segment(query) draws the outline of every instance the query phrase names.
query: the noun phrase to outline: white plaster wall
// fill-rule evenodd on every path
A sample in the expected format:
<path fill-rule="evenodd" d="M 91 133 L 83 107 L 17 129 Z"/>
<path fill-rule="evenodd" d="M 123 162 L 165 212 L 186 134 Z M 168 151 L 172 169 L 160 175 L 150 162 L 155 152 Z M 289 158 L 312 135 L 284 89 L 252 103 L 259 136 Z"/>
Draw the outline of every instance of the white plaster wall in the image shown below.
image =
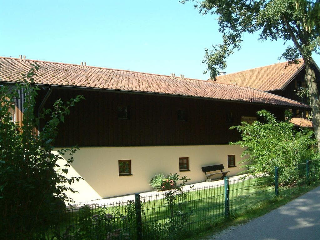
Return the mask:
<path fill-rule="evenodd" d="M 185 175 L 191 179 L 190 183 L 205 181 L 205 176 L 201 169 L 202 166 L 224 163 L 225 170 L 230 171 L 229 176 L 235 175 L 244 169 L 239 169 L 240 156 L 243 150 L 239 146 L 225 145 L 207 145 L 205 146 L 167 146 L 145 147 L 88 147 L 82 148 L 75 153 L 74 158 L 75 160 L 72 165 L 74 173 L 78 174 L 83 177 L 85 181 L 74 187 L 81 193 L 76 197 L 80 200 L 82 195 L 86 200 L 95 199 L 99 196 L 103 198 L 123 195 L 152 190 L 149 184 L 151 178 L 158 173 L 177 173 L 181 176 Z M 118 160 L 127 160 L 131 160 L 132 170 L 132 176 L 119 176 L 118 169 Z M 189 157 L 189 165 L 190 171 L 184 172 L 179 172 L 179 157 Z M 235 155 L 237 168 L 228 168 L 228 155 Z"/>
<path fill-rule="evenodd" d="M 66 184 L 68 187 L 72 187 L 73 189 L 78 191 L 80 193 L 75 193 L 67 190 L 66 194 L 71 198 L 72 198 L 75 203 L 86 202 L 97 199 L 101 199 L 101 197 L 85 180 L 81 180 L 79 181 L 75 181 L 72 185 Z M 67 174 L 63 173 L 62 169 L 66 169 L 65 165 L 68 164 L 66 160 L 61 156 L 60 155 L 61 159 L 60 158 L 57 162 L 58 167 L 56 167 L 56 171 L 63 175 L 65 175 L 68 177 L 81 177 L 80 175 L 72 166 L 67 168 L 68 169 L 68 173 Z M 59 155 L 58 151 L 53 151 L 54 154 Z"/>

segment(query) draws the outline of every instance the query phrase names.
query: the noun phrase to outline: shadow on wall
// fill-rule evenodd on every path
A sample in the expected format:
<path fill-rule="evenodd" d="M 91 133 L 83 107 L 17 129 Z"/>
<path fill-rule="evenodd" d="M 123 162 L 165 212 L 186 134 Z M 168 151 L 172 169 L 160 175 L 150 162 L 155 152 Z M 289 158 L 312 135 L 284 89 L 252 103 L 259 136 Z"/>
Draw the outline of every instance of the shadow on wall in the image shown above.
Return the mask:
<path fill-rule="evenodd" d="M 70 191 L 66 191 L 67 196 L 73 199 L 75 203 L 87 202 L 92 200 L 101 199 L 103 198 L 87 183 L 84 179 L 77 182 L 77 181 L 72 184 L 71 187 L 79 193 L 73 193 Z M 81 177 L 79 173 L 71 166 L 67 169 L 69 169 L 68 174 L 67 172 L 66 176 L 71 177 Z M 60 166 L 64 166 L 67 162 L 64 158 L 60 160 L 56 163 Z M 56 171 L 61 171 L 61 167 L 56 169 Z M 57 155 L 59 155 L 57 151 L 52 152 Z M 66 185 L 69 186 L 71 186 L 70 185 Z"/>

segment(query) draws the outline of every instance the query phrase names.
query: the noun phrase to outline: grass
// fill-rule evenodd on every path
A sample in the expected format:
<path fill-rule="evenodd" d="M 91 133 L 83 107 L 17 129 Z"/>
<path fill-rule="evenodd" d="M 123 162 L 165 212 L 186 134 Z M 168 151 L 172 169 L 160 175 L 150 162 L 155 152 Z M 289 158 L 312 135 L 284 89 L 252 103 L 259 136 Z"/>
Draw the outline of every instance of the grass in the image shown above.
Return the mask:
<path fill-rule="evenodd" d="M 308 186 L 307 185 L 303 186 L 298 186 L 290 188 L 280 188 L 280 195 L 277 197 L 273 197 L 268 200 L 257 203 L 259 204 L 252 205 L 248 210 L 244 211 L 239 214 L 234 215 L 229 218 L 216 223 L 211 227 L 195 236 L 187 239 L 190 240 L 211 239 L 209 238 L 216 234 L 217 234 L 226 229 L 230 227 L 239 225 L 244 224 L 254 219 L 264 215 L 275 209 L 276 209 L 284 205 L 320 185 L 320 183 L 316 182 Z"/>
<path fill-rule="evenodd" d="M 189 231 L 189 234 L 197 234 L 208 229 L 216 228 L 220 224 L 225 224 L 225 220 L 224 201 L 225 197 L 224 186 L 216 187 L 193 191 L 188 192 L 186 199 L 182 200 L 175 205 L 177 212 L 185 212 L 186 214 L 190 213 L 186 219 L 187 223 L 184 227 L 184 231 Z M 239 215 L 247 212 L 249 207 L 256 206 L 273 198 L 274 194 L 274 191 L 272 187 L 261 186 L 259 181 L 256 179 L 249 179 L 242 181 L 233 183 L 230 187 L 230 209 L 233 214 L 233 220 L 235 214 Z M 161 200 L 150 202 L 148 204 L 153 205 L 153 211 L 149 211 L 145 216 L 145 222 L 148 223 L 155 221 L 156 224 L 163 224 L 163 227 L 167 227 L 165 225 L 168 221 L 170 214 L 164 200 Z"/>
<path fill-rule="evenodd" d="M 160 197 L 151 201 L 142 199 L 142 217 L 143 227 L 147 232 L 144 234 L 150 234 L 150 239 L 154 239 L 154 233 L 158 234 L 157 239 L 163 239 L 173 231 L 179 232 L 186 232 L 193 235 L 192 239 L 204 239 L 209 236 L 221 231 L 228 227 L 244 223 L 254 218 L 261 216 L 312 189 L 316 185 L 291 188 L 280 188 L 280 196 L 275 197 L 274 188 L 261 185 L 259 179 L 247 179 L 242 181 L 230 183 L 229 200 L 230 198 L 230 216 L 227 220 L 225 217 L 225 190 L 223 185 L 210 188 L 205 188 L 201 190 L 194 190 L 187 193 L 185 198 L 181 198 L 177 197 L 177 202 L 174 204 L 172 212 L 166 200 Z M 112 221 L 108 221 L 103 223 L 111 232 L 120 229 L 123 234 L 135 234 L 135 215 L 134 202 L 127 205 L 118 204 L 108 207 L 95 207 L 92 209 L 86 209 L 86 212 L 76 211 L 71 213 L 69 220 L 60 226 L 60 230 L 65 230 L 69 224 L 91 228 L 95 231 L 93 216 L 99 215 L 103 218 L 113 216 Z"/>

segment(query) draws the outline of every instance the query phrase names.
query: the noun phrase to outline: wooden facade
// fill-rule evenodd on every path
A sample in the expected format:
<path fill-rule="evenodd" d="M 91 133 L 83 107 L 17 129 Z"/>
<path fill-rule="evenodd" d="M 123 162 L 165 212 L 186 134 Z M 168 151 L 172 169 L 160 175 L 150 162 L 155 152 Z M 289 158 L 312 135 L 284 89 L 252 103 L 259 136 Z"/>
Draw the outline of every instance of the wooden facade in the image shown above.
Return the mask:
<path fill-rule="evenodd" d="M 82 95 L 86 98 L 71 109 L 71 113 L 60 126 L 58 138 L 55 143 L 56 148 L 76 145 L 80 147 L 91 146 L 158 146 L 191 145 L 204 145 L 227 144 L 231 141 L 239 140 L 239 135 L 236 130 L 230 130 L 230 126 L 239 125 L 242 117 L 255 117 L 257 111 L 263 109 L 271 111 L 281 120 L 284 116 L 284 107 L 231 101 L 223 101 L 199 98 L 190 98 L 156 94 L 140 94 L 129 92 L 120 92 L 100 91 L 59 88 L 55 88 L 51 93 L 44 107 L 49 108 L 57 98 L 67 100 L 78 95 Z M 121 112 L 126 110 L 127 113 Z"/>
<path fill-rule="evenodd" d="M 288 81 L 288 84 L 281 90 L 273 91 L 268 91 L 277 95 L 282 96 L 286 98 L 295 100 L 302 103 L 309 104 L 309 99 L 305 96 L 300 97 L 298 93 L 301 89 L 306 89 L 307 85 L 305 80 L 305 76 L 306 72 L 304 67 L 303 69 L 296 74 L 291 81 Z M 320 81 L 320 72 L 318 67 L 316 66 L 312 66 L 312 67 L 315 72 L 316 77 L 317 81 Z M 320 89 L 317 90 L 320 91 Z"/>
<path fill-rule="evenodd" d="M 280 96 L 287 97 L 285 98 L 291 99 L 308 104 L 306 97 L 303 98 L 301 97 L 297 94 L 300 87 L 306 88 L 305 78 L 305 69 L 304 69 L 296 75 L 292 81 L 288 83 L 288 84 L 283 90 L 271 91 L 269 92 Z"/>

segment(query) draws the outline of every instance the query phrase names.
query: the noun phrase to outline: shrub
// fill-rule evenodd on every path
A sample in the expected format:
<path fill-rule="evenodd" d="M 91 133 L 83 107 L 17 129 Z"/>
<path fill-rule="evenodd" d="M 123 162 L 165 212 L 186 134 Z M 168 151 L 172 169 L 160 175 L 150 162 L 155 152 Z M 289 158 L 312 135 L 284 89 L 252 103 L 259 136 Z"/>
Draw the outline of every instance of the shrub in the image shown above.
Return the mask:
<path fill-rule="evenodd" d="M 52 153 L 54 140 L 57 135 L 58 129 L 58 124 L 63 121 L 65 116 L 69 113 L 69 108 L 79 101 L 81 97 L 78 97 L 65 104 L 60 100 L 55 103 L 52 110 L 46 110 L 44 115 L 49 119 L 38 135 L 39 123 L 40 119 L 34 114 L 37 112 L 36 103 L 37 92 L 38 88 L 32 84 L 36 69 L 32 69 L 24 78 L 22 82 L 16 86 L 10 88 L 0 87 L 0 198 L 0 239 L 34 239 L 34 235 L 55 223 L 64 210 L 64 201 L 69 199 L 64 191 L 70 190 L 73 191 L 72 188 L 66 187 L 63 183 L 72 183 L 80 178 L 69 178 L 56 171 L 57 161 L 62 157 Z M 14 109 L 14 100 L 20 97 L 15 93 L 23 91 L 25 96 L 24 101 L 23 121 L 21 125 L 17 124 L 12 121 L 12 109 Z M 58 152 L 62 155 L 69 153 L 68 163 L 63 167 L 62 172 L 67 172 L 69 165 L 73 160 L 72 155 L 76 149 L 67 150 L 65 149 Z"/>
<path fill-rule="evenodd" d="M 156 175 L 151 179 L 150 184 L 150 185 L 153 189 L 158 190 L 160 191 L 161 189 L 162 183 L 165 178 L 165 175 L 162 173 L 160 173 Z"/>
<path fill-rule="evenodd" d="M 232 144 L 237 144 L 245 148 L 245 149 L 242 155 L 246 157 L 243 161 L 248 173 L 257 176 L 262 174 L 266 176 L 270 176 L 270 182 L 274 177 L 274 170 L 276 166 L 279 167 L 279 184 L 288 185 L 296 183 L 299 179 L 299 175 L 298 171 L 299 165 L 306 162 L 306 160 L 311 160 L 317 157 L 316 142 L 313 132 L 311 130 L 305 129 L 296 130 L 293 124 L 289 122 L 290 117 L 285 121 L 277 121 L 271 113 L 265 110 L 256 112 L 262 118 L 262 122 L 256 120 L 254 123 L 250 124 L 243 122 L 239 126 L 231 127 L 237 129 L 241 134 L 242 140 Z"/>
<path fill-rule="evenodd" d="M 169 214 L 170 214 L 166 222 L 160 223 L 147 223 L 144 227 L 145 231 L 154 239 L 186 239 L 186 232 L 185 230 L 189 227 L 188 223 L 192 214 L 190 210 L 186 208 L 186 204 L 184 204 L 187 198 L 188 192 L 183 191 L 183 188 L 189 180 L 186 176 L 180 177 L 177 173 L 166 175 L 161 173 L 156 175 L 151 179 L 150 184 L 153 187 L 158 190 L 166 191 L 164 195 Z"/>
<path fill-rule="evenodd" d="M 120 206 L 114 207 L 106 207 L 108 206 L 101 207 L 94 205 L 87 205 L 83 206 L 72 213 L 72 221 L 67 221 L 62 232 L 58 225 L 51 239 L 67 240 L 88 239 L 121 239 L 128 240 L 133 238 L 136 234 L 136 218 L 134 206 L 134 201 L 128 201 L 128 205 L 122 206 L 123 210 L 122 212 Z"/>
<path fill-rule="evenodd" d="M 179 175 L 176 173 L 172 174 L 171 172 L 170 174 L 166 176 L 162 173 L 156 175 L 151 179 L 150 184 L 153 188 L 159 191 L 163 191 L 173 189 L 177 187 L 177 183 L 179 179 Z"/>

